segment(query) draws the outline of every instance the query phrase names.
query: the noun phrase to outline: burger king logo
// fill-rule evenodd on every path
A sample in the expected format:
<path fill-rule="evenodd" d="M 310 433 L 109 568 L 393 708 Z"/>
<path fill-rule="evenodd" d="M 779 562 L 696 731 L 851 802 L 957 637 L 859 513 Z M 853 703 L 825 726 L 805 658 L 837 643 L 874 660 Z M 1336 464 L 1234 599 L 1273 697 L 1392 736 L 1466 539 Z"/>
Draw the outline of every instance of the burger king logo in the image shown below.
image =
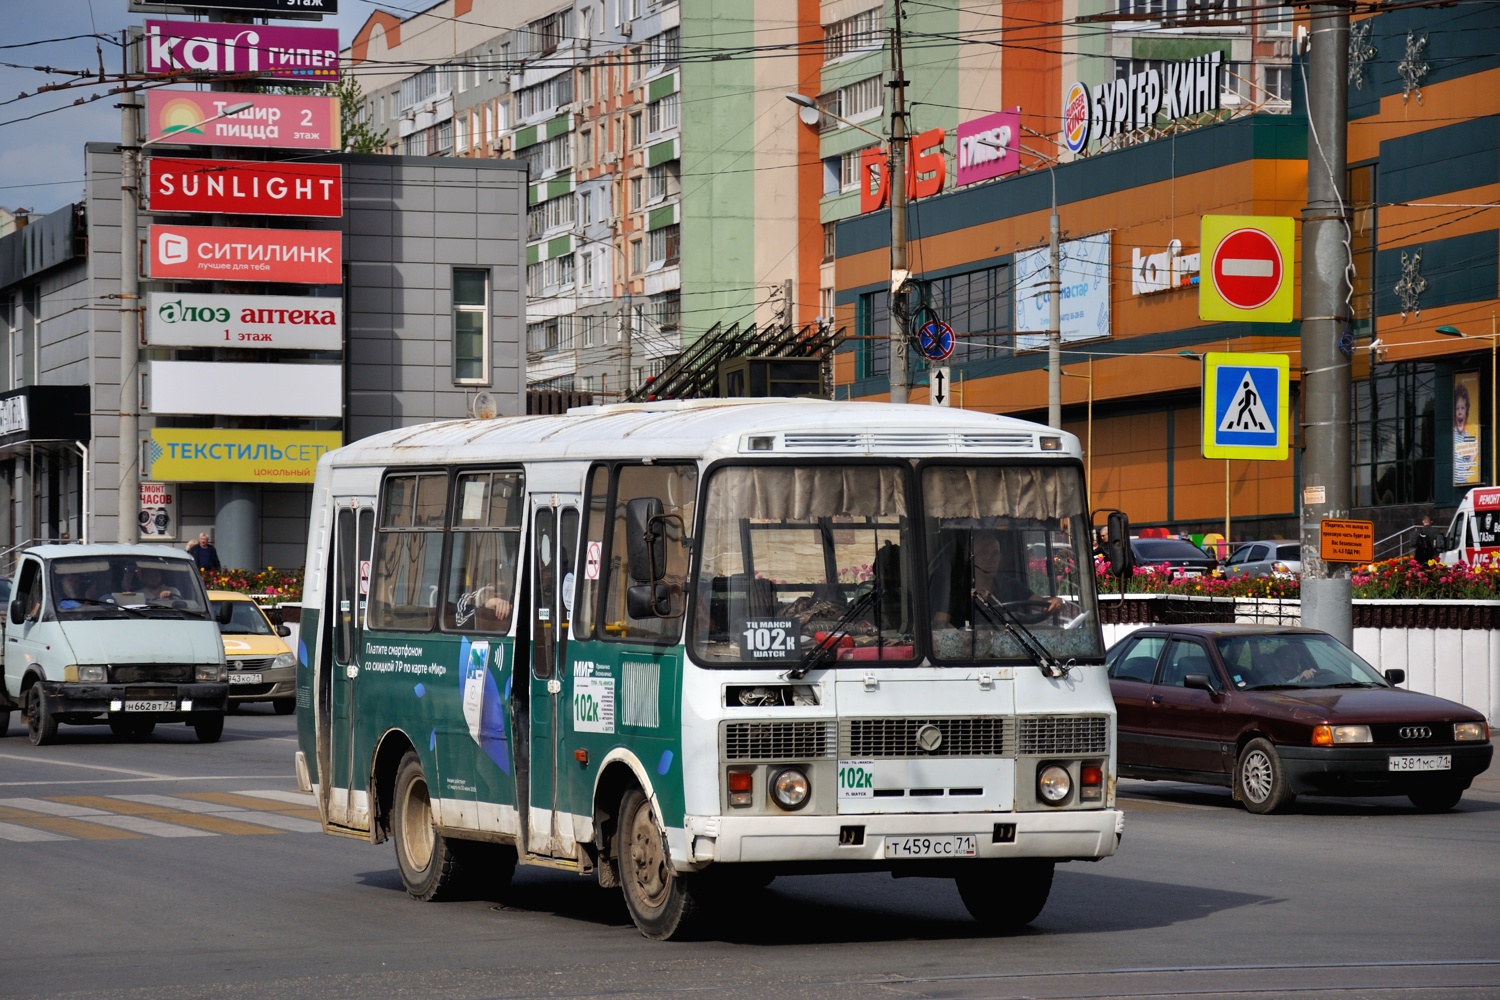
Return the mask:
<path fill-rule="evenodd" d="M 1065 144 L 1072 153 L 1080 153 L 1088 143 L 1090 124 L 1090 110 L 1089 91 L 1082 82 L 1074 82 L 1066 93 L 1063 105 L 1063 125 Z"/>

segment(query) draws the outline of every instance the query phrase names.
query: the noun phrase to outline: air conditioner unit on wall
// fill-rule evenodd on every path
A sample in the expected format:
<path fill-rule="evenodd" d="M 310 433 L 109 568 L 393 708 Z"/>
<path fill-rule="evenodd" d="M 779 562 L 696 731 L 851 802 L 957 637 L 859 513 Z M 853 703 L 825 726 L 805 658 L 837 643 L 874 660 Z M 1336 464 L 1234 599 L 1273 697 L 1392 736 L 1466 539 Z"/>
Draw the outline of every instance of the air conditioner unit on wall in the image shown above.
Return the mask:
<path fill-rule="evenodd" d="M 620 32 L 623 37 L 631 37 L 633 30 L 633 25 L 631 21 L 626 21 L 620 25 Z"/>

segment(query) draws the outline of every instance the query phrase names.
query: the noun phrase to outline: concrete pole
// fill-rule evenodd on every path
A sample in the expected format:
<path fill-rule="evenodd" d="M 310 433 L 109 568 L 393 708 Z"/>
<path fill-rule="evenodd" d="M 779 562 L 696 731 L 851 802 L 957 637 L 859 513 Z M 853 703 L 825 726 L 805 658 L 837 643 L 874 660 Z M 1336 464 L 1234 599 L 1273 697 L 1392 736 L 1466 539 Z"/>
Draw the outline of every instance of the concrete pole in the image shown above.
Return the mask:
<path fill-rule="evenodd" d="M 121 180 L 120 342 L 118 446 L 118 509 L 117 540 L 121 543 L 136 543 L 139 539 L 138 509 L 140 496 L 138 426 L 138 400 L 139 326 L 138 233 L 139 191 L 138 107 L 136 93 L 126 93 L 122 105 Z M 128 74 L 130 66 L 130 39 L 128 31 L 124 38 Z"/>
<path fill-rule="evenodd" d="M 1048 372 L 1048 425 L 1053 428 L 1062 429 L 1061 411 L 1060 314 L 1060 224 L 1057 209 L 1054 173 L 1053 186 L 1052 210 L 1049 221 L 1049 269 Z"/>
<path fill-rule="evenodd" d="M 1347 75 L 1349 23 L 1347 9 L 1327 4 L 1311 8 L 1308 65 L 1308 203 L 1303 213 L 1302 387 L 1306 424 L 1300 535 L 1303 555 L 1302 624 L 1327 631 L 1347 645 L 1352 643 L 1352 588 L 1346 566 L 1324 563 L 1319 554 L 1321 519 L 1348 517 L 1351 505 L 1350 360 L 1339 348 L 1340 331 L 1351 321 L 1346 269 L 1349 264 L 1347 189 Z"/>
<path fill-rule="evenodd" d="M 908 402 L 909 379 L 907 346 L 908 342 L 905 284 L 907 280 L 906 230 L 907 214 L 906 166 L 908 137 L 904 93 L 905 82 L 901 49 L 900 0 L 897 0 L 894 26 L 891 30 L 893 60 L 891 132 L 887 182 L 890 186 L 891 243 L 891 288 L 889 313 L 890 399 L 892 403 L 904 404 Z"/>

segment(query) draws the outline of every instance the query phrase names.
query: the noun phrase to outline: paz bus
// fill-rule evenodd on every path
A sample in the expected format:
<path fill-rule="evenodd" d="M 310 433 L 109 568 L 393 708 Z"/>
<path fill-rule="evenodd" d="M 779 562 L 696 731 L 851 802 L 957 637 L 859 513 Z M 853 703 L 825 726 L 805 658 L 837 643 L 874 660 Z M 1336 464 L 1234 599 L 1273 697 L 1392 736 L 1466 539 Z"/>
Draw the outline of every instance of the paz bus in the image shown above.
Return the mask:
<path fill-rule="evenodd" d="M 296 767 L 301 787 L 314 792 L 326 833 L 393 844 L 402 882 L 413 898 L 437 900 L 473 879 L 504 887 L 517 863 L 560 869 L 621 889 L 634 923 L 650 939 L 686 935 L 715 904 L 785 874 L 876 871 L 952 880 L 971 915 L 992 930 L 1022 927 L 1045 907 L 1056 863 L 1112 856 L 1124 827 L 1115 799 L 1115 712 L 1104 670 L 1080 445 L 1074 436 L 1017 419 L 931 407 L 762 399 L 674 401 L 575 408 L 565 415 L 440 422 L 378 434 L 325 454 L 316 470 L 304 599 Z"/>

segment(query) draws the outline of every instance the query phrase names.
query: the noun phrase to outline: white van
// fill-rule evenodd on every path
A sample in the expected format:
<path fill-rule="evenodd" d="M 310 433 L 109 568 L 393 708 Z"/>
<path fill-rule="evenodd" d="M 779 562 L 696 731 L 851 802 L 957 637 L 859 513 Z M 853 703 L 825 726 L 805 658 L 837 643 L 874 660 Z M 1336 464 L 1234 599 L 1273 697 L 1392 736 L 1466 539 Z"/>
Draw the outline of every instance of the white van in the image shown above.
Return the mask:
<path fill-rule="evenodd" d="M 1469 565 L 1487 558 L 1500 558 L 1500 487 L 1475 487 L 1466 494 L 1447 530 L 1440 559 L 1445 564 L 1462 564 Z"/>
<path fill-rule="evenodd" d="M 228 696 L 227 666 L 223 646 L 195 561 L 186 552 L 157 545 L 42 545 L 25 549 L 20 556 L 4 628 L 4 687 L 0 694 L 0 735 L 7 731 L 12 710 L 23 710 L 31 743 L 41 745 L 55 740 L 59 723 L 108 724 L 117 737 L 145 738 L 159 722 L 189 724 L 201 742 L 215 742 L 221 737 Z"/>

